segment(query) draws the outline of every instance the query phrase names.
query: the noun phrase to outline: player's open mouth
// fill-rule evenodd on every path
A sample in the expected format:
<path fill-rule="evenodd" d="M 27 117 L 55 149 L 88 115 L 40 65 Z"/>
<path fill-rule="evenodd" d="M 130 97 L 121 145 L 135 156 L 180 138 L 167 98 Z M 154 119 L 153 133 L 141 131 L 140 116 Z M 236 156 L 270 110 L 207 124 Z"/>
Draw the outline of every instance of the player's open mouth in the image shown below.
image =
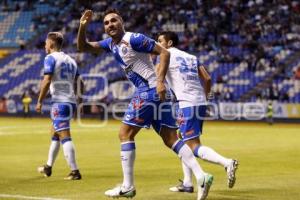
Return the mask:
<path fill-rule="evenodd" d="M 111 34 L 116 32 L 116 30 L 114 29 L 110 29 L 112 30 L 109 30 L 110 35 Z"/>

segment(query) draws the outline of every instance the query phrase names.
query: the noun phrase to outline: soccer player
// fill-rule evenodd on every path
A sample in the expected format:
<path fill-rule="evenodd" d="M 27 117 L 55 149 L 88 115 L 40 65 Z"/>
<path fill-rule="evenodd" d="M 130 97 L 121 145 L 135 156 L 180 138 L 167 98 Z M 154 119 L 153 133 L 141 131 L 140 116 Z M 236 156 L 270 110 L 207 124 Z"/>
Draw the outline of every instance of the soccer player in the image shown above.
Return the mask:
<path fill-rule="evenodd" d="M 64 179 L 69 180 L 81 180 L 81 175 L 76 163 L 74 146 L 71 138 L 70 127 L 70 121 L 76 108 L 76 102 L 75 89 L 77 85 L 77 80 L 79 80 L 81 85 L 82 85 L 81 79 L 80 79 L 76 62 L 68 55 L 61 51 L 63 43 L 63 35 L 58 32 L 49 32 L 45 44 L 45 50 L 48 55 L 45 57 L 44 64 L 44 77 L 41 84 L 40 92 L 36 108 L 36 112 L 41 112 L 43 101 L 49 89 L 49 87 L 52 98 L 51 117 L 53 125 L 51 129 L 52 141 L 49 149 L 48 160 L 44 166 L 38 168 L 38 171 L 48 178 L 52 173 L 52 167 L 58 154 L 61 142 L 66 161 L 71 169 L 71 173 Z"/>
<path fill-rule="evenodd" d="M 176 47 L 179 41 L 177 34 L 170 31 L 166 31 L 159 34 L 158 41 L 162 46 L 168 49 L 171 55 L 170 60 L 169 69 L 167 73 L 166 78 L 169 86 L 174 93 L 179 104 L 178 120 L 180 128 L 180 133 L 183 140 L 193 151 L 195 156 L 207 161 L 223 166 L 226 170 L 228 178 L 228 187 L 231 188 L 234 186 L 236 178 L 235 175 L 238 165 L 238 161 L 233 159 L 229 159 L 222 156 L 209 147 L 202 145 L 200 141 L 200 136 L 202 132 L 203 119 L 204 119 L 206 112 L 206 104 L 207 106 L 206 98 L 210 92 L 211 84 L 211 79 L 204 67 L 199 65 L 198 59 L 194 56 L 178 49 Z M 171 191 L 176 192 L 193 192 L 192 176 L 191 169 L 183 163 L 182 164 L 184 176 L 184 180 L 177 186 L 170 188 Z M 204 88 L 200 85 L 202 80 Z"/>
<path fill-rule="evenodd" d="M 105 195 L 111 197 L 133 197 L 137 194 L 134 184 L 134 179 L 135 143 L 134 139 L 136 135 L 142 127 L 149 128 L 151 124 L 157 133 L 161 136 L 166 146 L 173 149 L 173 150 L 193 172 L 196 177 L 198 188 L 198 199 L 206 199 L 213 177 L 209 174 L 204 173 L 193 154 L 190 148 L 177 138 L 176 131 L 176 123 L 171 113 L 170 103 L 162 103 L 165 99 L 166 88 L 164 84 L 165 76 L 168 68 L 170 55 L 167 50 L 153 40 L 140 33 L 125 32 L 123 20 L 119 12 L 114 9 L 109 9 L 105 12 L 103 22 L 105 31 L 110 37 L 98 42 L 89 42 L 86 38 L 86 29 L 92 17 L 92 11 L 87 9 L 80 20 L 80 26 L 78 31 L 77 46 L 80 51 L 86 51 L 96 53 L 100 53 L 104 51 L 112 52 L 114 56 L 126 73 L 128 79 L 133 82 L 136 88 L 136 92 L 129 105 L 124 117 L 119 133 L 119 137 L 121 144 L 121 161 L 123 172 L 123 184 L 105 192 Z M 155 75 L 154 67 L 151 58 L 151 53 L 155 54 L 160 56 L 161 62 Z M 158 113 L 161 105 L 164 110 L 170 108 L 170 111 Z M 155 115 L 163 115 L 160 119 L 155 118 Z"/>

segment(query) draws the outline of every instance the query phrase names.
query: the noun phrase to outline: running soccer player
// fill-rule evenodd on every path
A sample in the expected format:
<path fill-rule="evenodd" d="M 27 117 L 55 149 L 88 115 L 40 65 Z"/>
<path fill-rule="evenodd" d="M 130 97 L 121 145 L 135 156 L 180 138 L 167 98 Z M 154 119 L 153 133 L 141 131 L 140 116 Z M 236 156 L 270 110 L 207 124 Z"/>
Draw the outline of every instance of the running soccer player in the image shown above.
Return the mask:
<path fill-rule="evenodd" d="M 169 69 L 167 73 L 166 78 L 169 86 L 174 93 L 179 104 L 178 120 L 180 128 L 180 133 L 183 140 L 193 151 L 195 156 L 207 161 L 223 166 L 226 170 L 228 178 L 228 187 L 231 188 L 234 186 L 236 178 L 235 173 L 238 166 L 238 161 L 233 159 L 226 158 L 214 151 L 212 148 L 202 145 L 200 141 L 200 136 L 202 132 L 203 120 L 206 115 L 206 109 L 207 103 L 206 98 L 210 92 L 211 84 L 211 79 L 204 67 L 199 65 L 198 59 L 194 56 L 178 49 L 176 47 L 179 41 L 177 34 L 170 31 L 166 31 L 159 34 L 158 41 L 162 46 L 168 49 L 171 55 L 170 60 Z M 172 187 L 169 189 L 174 192 L 193 192 L 192 176 L 191 169 L 182 163 L 184 179 L 178 186 Z M 201 84 L 201 79 L 202 78 L 204 89 Z"/>
<path fill-rule="evenodd" d="M 61 51 L 63 43 L 63 35 L 58 32 L 49 32 L 45 44 L 45 50 L 48 55 L 45 57 L 44 64 L 44 77 L 41 85 L 40 92 L 36 108 L 36 112 L 41 112 L 43 101 L 49 89 L 49 87 L 52 98 L 51 117 L 53 125 L 51 129 L 52 141 L 49 149 L 48 160 L 46 164 L 38 168 L 38 171 L 48 177 L 50 177 L 52 173 L 52 168 L 60 148 L 60 143 L 61 143 L 66 161 L 71 169 L 71 173 L 64 179 L 69 180 L 78 180 L 82 178 L 76 163 L 74 146 L 71 138 L 70 127 L 70 121 L 76 108 L 76 100 L 75 91 L 77 80 L 80 80 L 76 62 L 68 55 Z"/>
<path fill-rule="evenodd" d="M 136 135 L 142 127 L 149 128 L 151 124 L 157 133 L 161 136 L 166 146 L 173 149 L 173 150 L 193 172 L 196 177 L 198 188 L 198 199 L 205 199 L 208 193 L 213 177 L 209 174 L 204 173 L 193 154 L 190 148 L 177 138 L 176 131 L 176 120 L 172 117 L 170 102 L 162 104 L 165 99 L 166 89 L 164 82 L 169 63 L 170 54 L 167 50 L 153 40 L 140 33 L 125 32 L 123 20 L 119 12 L 114 9 L 110 9 L 105 12 L 103 22 L 105 31 L 110 37 L 99 42 L 88 42 L 86 39 L 86 29 L 92 17 L 92 11 L 87 9 L 80 20 L 80 24 L 77 41 L 77 46 L 80 51 L 86 51 L 94 53 L 100 53 L 104 51 L 112 52 L 114 56 L 126 73 L 128 79 L 133 82 L 136 88 L 136 92 L 130 103 L 126 112 L 120 128 L 119 137 L 121 144 L 121 161 L 123 172 L 123 184 L 105 192 L 105 195 L 111 197 L 133 197 L 137 194 L 134 184 L 135 143 L 134 139 Z M 161 62 L 156 75 L 151 58 L 151 53 L 161 56 Z M 170 111 L 159 113 L 160 105 L 165 110 L 169 108 Z M 162 115 L 159 120 L 154 117 L 160 114 Z"/>

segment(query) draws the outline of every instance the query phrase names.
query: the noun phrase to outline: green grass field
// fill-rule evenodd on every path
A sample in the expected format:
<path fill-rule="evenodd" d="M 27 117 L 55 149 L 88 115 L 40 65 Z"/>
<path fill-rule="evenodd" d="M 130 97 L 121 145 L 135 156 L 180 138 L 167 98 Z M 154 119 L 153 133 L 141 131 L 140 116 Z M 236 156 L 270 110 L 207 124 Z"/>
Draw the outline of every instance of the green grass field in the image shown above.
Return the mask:
<path fill-rule="evenodd" d="M 119 153 L 118 129 L 120 122 L 111 121 L 103 128 L 81 127 L 76 122 L 72 122 L 72 134 L 76 149 L 78 163 L 83 177 L 82 181 L 66 181 L 62 179 L 70 172 L 63 157 L 62 148 L 55 164 L 52 177 L 45 178 L 36 172 L 37 167 L 46 162 L 50 140 L 49 135 L 50 119 L 44 119 L 0 118 L 0 199 L 48 199 L 45 197 L 56 199 L 67 199 L 96 200 L 107 199 L 104 195 L 104 191 L 114 186 L 122 181 L 122 177 Z M 226 185 L 226 174 L 222 167 L 201 161 L 200 162 L 205 171 L 213 173 L 215 180 L 208 198 L 212 200 L 227 200 L 231 199 L 242 200 L 300 200 L 300 124 L 276 124 L 272 126 L 262 123 L 207 122 L 204 127 L 203 143 L 213 148 L 224 155 L 239 159 L 240 165 L 237 174 L 237 181 L 234 189 L 228 189 Z M 151 130 L 142 130 L 136 138 L 137 154 L 135 172 L 137 193 L 136 200 L 196 200 L 196 193 L 190 194 L 169 193 L 168 188 L 174 185 L 182 175 L 180 162 L 176 155 L 164 146 L 160 138 Z M 89 124 L 100 123 L 94 119 L 83 122 Z M 13 198 L 13 194 L 21 196 Z"/>

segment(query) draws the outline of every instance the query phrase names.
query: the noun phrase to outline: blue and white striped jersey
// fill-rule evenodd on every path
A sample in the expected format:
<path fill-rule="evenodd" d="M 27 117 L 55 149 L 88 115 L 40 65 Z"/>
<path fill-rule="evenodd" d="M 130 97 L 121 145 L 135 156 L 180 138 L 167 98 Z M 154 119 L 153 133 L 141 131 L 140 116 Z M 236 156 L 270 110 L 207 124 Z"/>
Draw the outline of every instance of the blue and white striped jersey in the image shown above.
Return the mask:
<path fill-rule="evenodd" d="M 155 87 L 156 87 L 156 76 L 153 63 L 150 54 L 152 52 L 155 45 L 155 41 L 142 34 L 138 33 L 126 32 L 123 37 L 121 41 L 117 44 L 112 41 L 112 38 L 108 38 L 103 40 L 99 42 L 100 47 L 101 47 L 107 51 L 113 53 L 115 58 L 119 62 L 126 73 L 127 77 L 135 86 L 139 92 L 143 92 Z"/>

